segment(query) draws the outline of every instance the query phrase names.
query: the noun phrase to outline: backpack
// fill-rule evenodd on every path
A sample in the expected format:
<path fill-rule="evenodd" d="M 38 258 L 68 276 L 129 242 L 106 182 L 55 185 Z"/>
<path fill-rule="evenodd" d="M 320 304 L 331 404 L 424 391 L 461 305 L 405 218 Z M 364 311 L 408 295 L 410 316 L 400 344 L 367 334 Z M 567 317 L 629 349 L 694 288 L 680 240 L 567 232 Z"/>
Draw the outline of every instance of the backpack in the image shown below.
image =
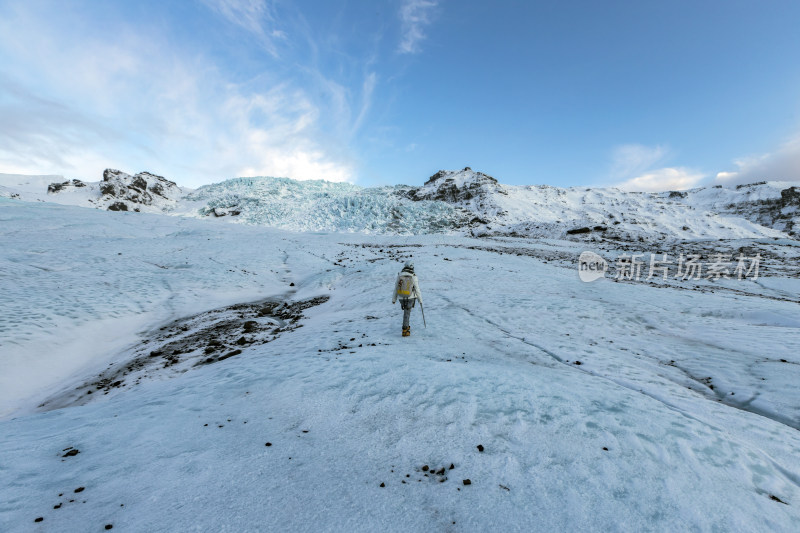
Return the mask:
<path fill-rule="evenodd" d="M 398 295 L 402 298 L 408 298 L 412 297 L 414 282 L 413 274 L 402 272 L 399 276 L 397 283 L 396 291 Z"/>

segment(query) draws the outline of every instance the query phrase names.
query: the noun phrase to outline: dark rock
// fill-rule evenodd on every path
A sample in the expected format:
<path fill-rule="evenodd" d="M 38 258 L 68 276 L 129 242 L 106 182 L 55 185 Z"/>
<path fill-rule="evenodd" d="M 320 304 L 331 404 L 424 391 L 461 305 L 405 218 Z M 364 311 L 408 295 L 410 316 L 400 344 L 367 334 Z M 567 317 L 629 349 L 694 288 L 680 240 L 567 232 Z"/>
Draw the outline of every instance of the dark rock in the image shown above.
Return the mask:
<path fill-rule="evenodd" d="M 221 361 L 228 358 L 242 353 L 242 350 L 238 349 L 237 349 L 228 353 L 217 358 L 217 361 Z"/>
<path fill-rule="evenodd" d="M 787 503 L 782 500 L 778 497 L 774 495 L 770 494 L 769 497 L 772 500 L 785 505 L 789 505 Z"/>
<path fill-rule="evenodd" d="M 249 333 L 251 333 L 257 330 L 258 324 L 256 321 L 246 321 L 244 324 L 243 328 L 244 332 Z"/>
<path fill-rule="evenodd" d="M 75 456 L 79 453 L 80 453 L 78 449 L 72 449 L 68 451 L 61 457 L 71 457 Z"/>
<path fill-rule="evenodd" d="M 423 465 L 421 469 L 423 472 L 427 472 L 429 470 L 429 466 L 427 465 Z"/>
<path fill-rule="evenodd" d="M 79 487 L 74 490 L 75 493 L 79 493 L 85 490 L 85 487 Z"/>
<path fill-rule="evenodd" d="M 471 485 L 471 480 L 469 479 L 464 479 L 463 481 L 463 485 Z"/>
<path fill-rule="evenodd" d="M 137 189 L 143 193 L 147 188 L 147 181 L 140 175 L 136 175 L 133 179 L 130 185 L 131 188 Z"/>
<path fill-rule="evenodd" d="M 61 508 L 62 504 L 63 503 L 59 503 L 53 507 L 53 509 L 57 509 Z"/>
<path fill-rule="evenodd" d="M 781 191 L 781 202 L 784 207 L 788 205 L 795 204 L 800 205 L 800 187 L 792 186 L 792 187 L 785 189 Z"/>
<path fill-rule="evenodd" d="M 102 195 L 107 195 L 116 197 L 118 196 L 117 191 L 117 185 L 112 182 L 102 182 L 100 185 L 100 190 Z"/>
<path fill-rule="evenodd" d="M 52 183 L 49 185 L 47 190 L 48 194 L 52 194 L 60 192 L 62 190 L 70 184 L 69 180 L 61 183 Z"/>
<path fill-rule="evenodd" d="M 45 519 L 43 517 L 39 517 L 35 519 L 34 522 L 41 522 Z"/>
<path fill-rule="evenodd" d="M 272 443 L 270 442 L 266 442 L 265 445 L 267 447 L 271 447 L 272 445 Z"/>
<path fill-rule="evenodd" d="M 477 448 L 479 452 L 483 452 L 484 450 L 484 449 L 483 445 L 478 444 Z"/>
<path fill-rule="evenodd" d="M 610 450 L 606 447 L 601 448 L 605 451 L 609 451 Z"/>
<path fill-rule="evenodd" d="M 583 227 L 579 228 L 575 228 L 570 230 L 567 230 L 566 234 L 568 235 L 581 234 L 590 233 L 591 229 L 588 227 Z"/>
<path fill-rule="evenodd" d="M 572 364 L 577 365 L 582 365 L 582 362 L 578 360 L 577 360 Z"/>
<path fill-rule="evenodd" d="M 452 464 L 449 466 L 450 471 L 451 470 L 455 468 L 454 464 L 450 463 Z"/>
<path fill-rule="evenodd" d="M 107 210 L 112 211 L 128 211 L 128 205 L 123 202 L 116 202 L 108 206 Z"/>
<path fill-rule="evenodd" d="M 111 524 L 106 524 L 105 527 L 106 530 L 109 530 L 113 528 L 113 525 Z"/>
<path fill-rule="evenodd" d="M 385 487 L 385 483 L 381 483 L 380 486 L 380 487 L 384 488 L 382 487 Z"/>
<path fill-rule="evenodd" d="M 164 192 L 164 188 L 162 184 L 157 182 L 153 184 L 148 187 L 148 190 L 156 195 L 164 197 L 165 196 Z"/>

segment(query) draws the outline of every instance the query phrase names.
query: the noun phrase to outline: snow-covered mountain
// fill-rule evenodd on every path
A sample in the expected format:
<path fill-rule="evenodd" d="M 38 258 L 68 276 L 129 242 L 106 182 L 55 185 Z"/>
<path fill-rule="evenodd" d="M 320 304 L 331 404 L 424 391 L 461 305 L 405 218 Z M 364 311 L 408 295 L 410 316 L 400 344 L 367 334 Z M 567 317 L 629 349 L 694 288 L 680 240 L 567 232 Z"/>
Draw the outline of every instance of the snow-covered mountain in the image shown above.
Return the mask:
<path fill-rule="evenodd" d="M 133 176 L 114 170 L 105 170 L 102 182 L 95 183 L 40 177 L 23 180 L 19 176 L 0 178 L 0 195 L 30 200 L 39 200 L 117 210 L 160 212 L 182 216 L 224 218 L 231 221 L 301 231 L 357 232 L 387 234 L 463 233 L 475 236 L 513 236 L 638 241 L 773 237 L 794 237 L 800 220 L 800 187 L 780 182 L 764 182 L 731 188 L 715 187 L 660 193 L 634 193 L 602 188 L 503 185 L 492 177 L 468 168 L 458 171 L 438 171 L 420 187 L 405 186 L 366 188 L 351 184 L 320 181 L 297 181 L 285 178 L 237 178 L 191 190 L 178 187 L 173 181 L 144 172 Z"/>

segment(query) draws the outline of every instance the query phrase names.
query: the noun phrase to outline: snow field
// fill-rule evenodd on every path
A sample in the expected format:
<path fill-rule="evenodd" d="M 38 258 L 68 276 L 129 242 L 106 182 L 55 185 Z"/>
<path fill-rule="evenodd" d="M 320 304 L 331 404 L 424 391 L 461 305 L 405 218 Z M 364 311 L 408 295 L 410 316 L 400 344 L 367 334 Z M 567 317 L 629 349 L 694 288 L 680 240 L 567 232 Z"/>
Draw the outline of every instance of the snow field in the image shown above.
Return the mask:
<path fill-rule="evenodd" d="M 4 232 L 4 290 L 16 285 L 34 319 L 1 333 L 3 362 L 9 340 L 24 339 L 12 349 L 43 356 L 62 331 L 52 319 L 70 305 L 46 298 L 55 277 L 70 275 L 65 294 L 75 301 L 75 328 L 83 328 L 108 311 L 108 298 L 123 305 L 120 320 L 139 320 L 128 334 L 141 337 L 166 320 L 218 306 L 272 295 L 296 298 L 330 295 L 329 302 L 305 311 L 304 327 L 221 362 L 197 368 L 171 379 L 153 379 L 82 406 L 26 415 L 0 424 L 0 530 L 99 531 L 107 522 L 125 530 L 458 531 L 675 531 L 793 531 L 800 527 L 800 438 L 797 431 L 798 326 L 792 322 L 797 303 L 773 299 L 774 289 L 745 281 L 750 295 L 721 290 L 707 293 L 606 280 L 581 284 L 575 270 L 528 256 L 470 248 L 487 242 L 448 236 L 405 237 L 301 234 L 144 215 L 113 214 L 113 221 L 94 225 L 94 211 L 17 204 L 19 211 L 1 206 L 2 228 L 29 229 L 27 238 Z M 404 259 L 414 260 L 425 300 L 427 330 L 414 310 L 411 338 L 400 338 L 400 306 L 390 307 L 391 282 Z M 30 267 L 33 248 L 61 253 L 60 263 L 75 266 L 65 274 Z M 119 292 L 103 292 L 79 265 L 94 262 L 97 274 Z M 571 243 L 526 243 L 545 252 L 581 252 Z M 101 358 L 114 358 L 101 347 L 80 366 L 85 370 Z M 97 227 L 111 228 L 106 239 L 90 238 Z M 137 251 L 168 269 L 132 259 Z M 56 235 L 77 241 L 58 249 Z M 61 457 L 70 445 L 81 451 L 73 457 Z M 444 477 L 423 469 L 445 467 Z M 58 263 L 36 257 L 39 267 Z"/>

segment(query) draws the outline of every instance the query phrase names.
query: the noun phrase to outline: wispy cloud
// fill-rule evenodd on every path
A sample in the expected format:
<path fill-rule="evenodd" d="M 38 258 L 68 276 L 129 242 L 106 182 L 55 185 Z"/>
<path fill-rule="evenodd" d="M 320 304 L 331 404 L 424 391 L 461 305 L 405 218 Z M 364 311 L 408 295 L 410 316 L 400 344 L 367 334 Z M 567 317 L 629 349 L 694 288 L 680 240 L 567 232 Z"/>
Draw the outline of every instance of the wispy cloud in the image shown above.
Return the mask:
<path fill-rule="evenodd" d="M 717 173 L 715 181 L 720 184 L 729 185 L 748 183 L 759 181 L 800 181 L 800 135 L 782 145 L 772 152 L 756 156 L 745 157 L 734 161 L 737 169 L 732 171 L 725 171 Z"/>
<path fill-rule="evenodd" d="M 370 110 L 373 96 L 377 82 L 377 76 L 375 72 L 370 72 L 365 77 L 362 88 L 361 103 L 360 109 L 358 115 L 353 124 L 352 134 L 355 134 L 362 125 Z"/>
<path fill-rule="evenodd" d="M 410 54 L 418 53 L 421 49 L 421 42 L 426 38 L 425 29 L 432 23 L 434 12 L 439 2 L 432 0 L 404 0 L 400 10 L 401 29 L 402 35 L 398 50 L 399 53 Z"/>
<path fill-rule="evenodd" d="M 112 30 L 114 38 L 91 32 L 76 11 L 71 19 L 57 10 L 27 9 L 22 4 L 0 16 L 0 131 L 0 172 L 25 173 L 60 173 L 91 180 L 99 179 L 103 169 L 110 166 L 132 171 L 151 170 L 191 186 L 236 176 L 257 175 L 285 176 L 300 179 L 354 180 L 354 167 L 340 144 L 331 145 L 321 133 L 321 121 L 329 112 L 321 102 L 289 80 L 263 83 L 241 82 L 207 57 L 172 46 L 168 34 L 129 29 L 123 22 Z M 342 126 L 348 132 L 361 123 L 369 107 L 376 79 L 367 75 L 359 118 Z M 264 14 L 256 1 L 253 6 L 240 9 L 242 24 L 256 23 Z"/>
<path fill-rule="evenodd" d="M 269 53 L 277 57 L 278 53 L 276 41 L 286 38 L 286 32 L 277 27 L 272 4 L 265 0 L 202 0 L 205 5 L 231 23 L 247 31 L 255 36 Z"/>
<path fill-rule="evenodd" d="M 667 147 L 660 145 L 650 147 L 638 144 L 628 144 L 617 147 L 614 151 L 611 170 L 612 179 L 616 180 L 615 187 L 629 191 L 656 192 L 660 191 L 688 189 L 698 185 L 707 175 L 691 168 L 662 166 L 671 151 Z"/>

